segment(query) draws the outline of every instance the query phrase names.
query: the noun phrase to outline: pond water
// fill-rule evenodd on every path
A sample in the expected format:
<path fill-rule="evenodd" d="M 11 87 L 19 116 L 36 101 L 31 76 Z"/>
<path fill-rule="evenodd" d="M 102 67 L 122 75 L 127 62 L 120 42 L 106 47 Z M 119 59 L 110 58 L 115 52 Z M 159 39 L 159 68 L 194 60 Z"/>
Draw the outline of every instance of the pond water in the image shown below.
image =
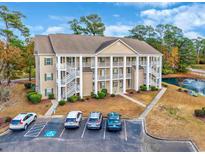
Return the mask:
<path fill-rule="evenodd" d="M 205 80 L 198 79 L 184 78 L 165 78 L 161 80 L 164 82 L 178 86 L 189 89 L 190 90 L 194 91 L 200 94 L 200 95 L 204 95 L 205 97 Z"/>

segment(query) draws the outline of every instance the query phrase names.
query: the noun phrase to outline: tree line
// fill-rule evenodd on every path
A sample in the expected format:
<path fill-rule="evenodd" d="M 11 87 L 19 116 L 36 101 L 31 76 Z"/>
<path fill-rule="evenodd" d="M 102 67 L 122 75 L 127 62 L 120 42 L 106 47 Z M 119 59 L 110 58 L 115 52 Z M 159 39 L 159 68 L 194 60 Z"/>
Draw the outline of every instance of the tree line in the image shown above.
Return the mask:
<path fill-rule="evenodd" d="M 186 72 L 188 67 L 194 64 L 199 63 L 205 63 L 205 38 L 190 39 L 186 37 L 181 29 L 173 25 L 167 24 L 160 24 L 155 27 L 148 25 L 137 25 L 129 30 L 129 34 L 125 37 L 141 40 L 146 42 L 155 48 L 163 54 L 163 74 L 166 74 L 180 72 Z M 11 79 L 14 79 L 20 73 L 26 73 L 29 75 L 29 79 L 31 80 L 31 76 L 34 69 L 34 45 L 28 29 L 22 21 L 22 19 L 27 18 L 21 12 L 9 10 L 6 6 L 0 6 L 0 20 L 4 26 L 0 30 L 0 85 L 4 79 L 9 84 Z M 73 32 L 73 34 L 80 35 L 96 35 L 103 36 L 106 28 L 100 16 L 96 14 L 91 14 L 89 15 L 80 17 L 79 19 L 74 19 L 70 21 L 67 21 L 70 28 Z"/>

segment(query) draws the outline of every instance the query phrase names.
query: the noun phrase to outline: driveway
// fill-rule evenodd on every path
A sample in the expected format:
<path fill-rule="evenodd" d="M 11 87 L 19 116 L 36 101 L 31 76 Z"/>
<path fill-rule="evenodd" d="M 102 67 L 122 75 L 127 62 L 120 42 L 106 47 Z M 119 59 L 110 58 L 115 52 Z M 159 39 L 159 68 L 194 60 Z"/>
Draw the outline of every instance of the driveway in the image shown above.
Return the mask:
<path fill-rule="evenodd" d="M 66 130 L 63 125 L 64 119 L 62 118 L 49 118 L 47 119 L 39 119 L 26 130 L 28 131 L 17 131 L 13 132 L 11 131 L 6 135 L 0 137 L 0 150 L 3 151 L 49 151 L 47 152 L 53 151 L 57 152 L 64 151 L 72 151 L 87 152 L 92 151 L 105 152 L 128 151 L 126 152 L 149 151 L 156 152 L 161 151 L 170 152 L 185 152 L 194 151 L 193 147 L 189 142 L 167 141 L 158 140 L 150 137 L 144 132 L 143 125 L 142 121 L 138 120 L 132 121 L 127 120 L 123 120 L 123 127 L 122 131 L 118 132 L 106 132 L 105 126 L 106 120 L 103 121 L 103 126 L 101 130 L 88 130 L 85 128 L 86 118 L 82 121 L 80 129 Z"/>

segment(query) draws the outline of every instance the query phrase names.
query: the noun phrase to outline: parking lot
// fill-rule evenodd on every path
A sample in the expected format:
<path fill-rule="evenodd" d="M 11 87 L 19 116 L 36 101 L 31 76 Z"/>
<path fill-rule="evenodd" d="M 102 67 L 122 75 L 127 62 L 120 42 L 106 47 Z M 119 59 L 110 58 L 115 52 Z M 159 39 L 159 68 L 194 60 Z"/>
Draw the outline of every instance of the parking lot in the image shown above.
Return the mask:
<path fill-rule="evenodd" d="M 190 151 L 194 151 L 193 146 L 188 142 L 167 141 L 157 140 L 146 135 L 144 131 L 142 121 L 135 121 L 123 120 L 123 124 L 122 131 L 116 132 L 110 132 L 106 131 L 106 119 L 103 120 L 103 126 L 101 130 L 87 130 L 85 125 L 87 120 L 88 119 L 84 118 L 79 129 L 64 129 L 64 118 L 43 118 L 38 120 L 30 126 L 26 131 L 20 131 L 10 132 L 6 135 L 0 137 L 0 149 L 3 151 L 112 151 L 175 151 L 183 151 L 185 152 Z"/>

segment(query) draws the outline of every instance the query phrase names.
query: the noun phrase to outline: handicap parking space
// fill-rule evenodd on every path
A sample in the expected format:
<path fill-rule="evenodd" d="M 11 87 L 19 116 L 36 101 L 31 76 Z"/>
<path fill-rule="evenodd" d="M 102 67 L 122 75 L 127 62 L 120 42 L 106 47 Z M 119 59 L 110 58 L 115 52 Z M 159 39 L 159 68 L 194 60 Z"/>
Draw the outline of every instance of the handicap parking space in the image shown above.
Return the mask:
<path fill-rule="evenodd" d="M 60 137 L 62 130 L 63 132 L 64 126 L 63 124 L 64 120 L 65 119 L 59 118 L 53 118 L 47 122 L 45 126 L 42 130 L 39 135 L 39 137 L 49 137 L 56 138 Z"/>

